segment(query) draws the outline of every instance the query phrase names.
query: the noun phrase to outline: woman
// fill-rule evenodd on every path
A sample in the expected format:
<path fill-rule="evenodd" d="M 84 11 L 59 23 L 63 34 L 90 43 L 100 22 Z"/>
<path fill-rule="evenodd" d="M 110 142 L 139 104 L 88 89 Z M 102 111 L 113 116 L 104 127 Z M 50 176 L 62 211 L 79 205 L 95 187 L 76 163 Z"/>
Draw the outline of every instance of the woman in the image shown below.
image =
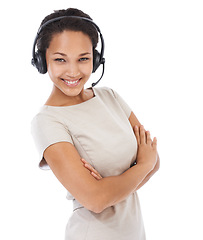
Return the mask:
<path fill-rule="evenodd" d="M 149 179 L 159 168 L 159 158 L 157 152 L 157 141 L 155 137 L 152 142 L 149 131 L 145 131 L 130 108 L 116 92 L 108 88 L 91 88 L 85 89 L 84 86 L 91 74 L 98 66 L 104 62 L 102 55 L 95 50 L 98 40 L 98 29 L 94 23 L 87 20 L 92 18 L 78 9 L 57 10 L 44 19 L 35 41 L 38 49 L 37 53 L 33 53 L 33 63 L 42 74 L 47 71 L 53 84 L 53 89 L 48 99 L 32 122 L 32 133 L 40 155 L 40 167 L 49 167 L 58 179 L 68 191 L 67 198 L 73 200 L 74 206 L 73 213 L 67 225 L 65 239 L 72 240 L 84 239 L 91 240 L 95 239 L 108 240 L 116 239 L 127 240 L 145 240 L 145 234 L 139 202 L 136 191 L 146 183 Z M 86 19 L 76 18 L 81 17 Z"/>

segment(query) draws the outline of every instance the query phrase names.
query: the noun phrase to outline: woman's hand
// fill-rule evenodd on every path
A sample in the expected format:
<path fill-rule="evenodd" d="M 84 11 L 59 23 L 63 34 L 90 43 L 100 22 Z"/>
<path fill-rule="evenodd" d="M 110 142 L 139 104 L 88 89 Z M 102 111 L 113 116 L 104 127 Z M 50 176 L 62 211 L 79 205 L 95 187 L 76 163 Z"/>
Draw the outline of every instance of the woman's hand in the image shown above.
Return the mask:
<path fill-rule="evenodd" d="M 83 166 L 90 171 L 90 174 L 97 180 L 103 179 L 102 178 L 102 177 L 97 170 L 92 167 L 87 161 L 84 161 L 86 160 L 82 158 L 81 161 L 83 162 Z"/>
<path fill-rule="evenodd" d="M 138 146 L 137 160 L 137 164 L 149 164 L 152 168 L 152 170 L 155 166 L 157 162 L 158 157 L 157 150 L 157 140 L 155 137 L 152 142 L 152 140 L 150 136 L 150 132 L 145 130 L 143 126 L 140 126 L 140 128 L 137 126 L 134 127 L 134 132 L 137 140 Z"/>
<path fill-rule="evenodd" d="M 137 159 L 136 158 L 137 164 L 149 164 L 154 168 L 157 162 L 158 157 L 157 150 L 157 141 L 155 137 L 152 142 L 150 135 L 150 132 L 148 131 L 145 132 L 144 128 L 142 125 L 139 129 L 138 126 L 135 126 L 134 128 L 134 132 L 137 139 L 138 144 L 138 148 Z M 90 171 L 90 174 L 97 180 L 103 179 L 99 172 L 90 165 L 85 159 L 81 158 L 82 163 L 83 161 L 83 166 Z"/>

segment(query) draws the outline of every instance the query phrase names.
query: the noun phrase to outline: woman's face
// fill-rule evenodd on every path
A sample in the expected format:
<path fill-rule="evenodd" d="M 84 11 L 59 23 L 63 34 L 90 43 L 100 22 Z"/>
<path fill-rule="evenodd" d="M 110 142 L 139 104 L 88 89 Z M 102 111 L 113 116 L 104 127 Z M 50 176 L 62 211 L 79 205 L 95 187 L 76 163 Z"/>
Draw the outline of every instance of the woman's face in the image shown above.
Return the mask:
<path fill-rule="evenodd" d="M 88 35 L 81 32 L 69 31 L 68 30 L 54 35 L 46 52 L 47 69 L 50 77 L 54 84 L 54 87 L 58 88 L 62 93 L 69 97 L 74 97 L 79 95 L 84 88 L 85 84 L 89 78 L 92 72 L 93 66 L 93 50 L 92 43 Z"/>

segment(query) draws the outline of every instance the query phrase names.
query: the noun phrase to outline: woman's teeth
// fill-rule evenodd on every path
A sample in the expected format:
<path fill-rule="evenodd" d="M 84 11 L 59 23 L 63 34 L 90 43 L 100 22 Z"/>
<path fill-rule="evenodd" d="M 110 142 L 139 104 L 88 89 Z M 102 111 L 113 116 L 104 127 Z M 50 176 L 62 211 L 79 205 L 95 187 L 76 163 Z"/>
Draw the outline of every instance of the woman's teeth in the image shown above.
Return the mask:
<path fill-rule="evenodd" d="M 75 87 L 76 86 L 80 83 L 78 82 L 82 79 L 72 80 L 68 80 L 62 79 L 66 85 Z"/>
<path fill-rule="evenodd" d="M 74 81 L 70 81 L 63 79 L 66 83 L 70 84 L 74 84 L 78 82 L 79 80 L 79 79 Z"/>

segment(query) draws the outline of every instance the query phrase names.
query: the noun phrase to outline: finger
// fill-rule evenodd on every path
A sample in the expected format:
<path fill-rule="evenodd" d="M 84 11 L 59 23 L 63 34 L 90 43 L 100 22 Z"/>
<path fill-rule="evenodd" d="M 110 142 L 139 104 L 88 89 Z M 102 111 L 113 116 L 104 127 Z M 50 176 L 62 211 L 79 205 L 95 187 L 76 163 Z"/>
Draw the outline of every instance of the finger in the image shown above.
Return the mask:
<path fill-rule="evenodd" d="M 146 143 L 146 136 L 144 126 L 140 126 L 140 143 L 142 144 Z"/>
<path fill-rule="evenodd" d="M 102 179 L 102 177 L 97 170 L 92 167 L 85 159 L 81 158 L 81 162 L 82 161 L 85 168 L 90 171 L 90 174 L 98 180 Z"/>
<path fill-rule="evenodd" d="M 140 144 L 140 138 L 139 133 L 139 129 L 137 125 L 135 125 L 134 129 L 134 133 L 136 137 L 138 144 Z"/>
<path fill-rule="evenodd" d="M 90 171 L 94 170 L 93 169 L 93 168 L 85 159 L 81 158 L 82 163 L 83 161 L 83 166 L 85 167 Z"/>
<path fill-rule="evenodd" d="M 86 160 L 82 158 L 81 160 L 86 168 L 90 171 L 93 171 L 94 169 Z"/>
<path fill-rule="evenodd" d="M 101 175 L 99 174 L 97 175 L 96 173 L 92 172 L 91 171 L 92 176 L 96 179 L 98 180 L 102 179 Z"/>
<path fill-rule="evenodd" d="M 82 157 L 80 160 L 81 160 L 84 164 L 88 162 L 84 159 Z"/>
<path fill-rule="evenodd" d="M 98 171 L 91 166 L 91 171 L 98 175 L 100 175 Z"/>
<path fill-rule="evenodd" d="M 146 133 L 146 140 L 147 144 L 151 144 L 150 145 L 152 144 L 151 135 L 150 137 L 150 132 L 148 130 Z"/>
<path fill-rule="evenodd" d="M 92 172 L 93 170 L 94 172 L 94 169 L 90 164 L 86 163 L 84 165 L 88 170 Z"/>
<path fill-rule="evenodd" d="M 98 171 L 92 167 L 89 163 L 86 162 L 84 165 L 90 172 L 98 176 L 99 180 L 100 179 L 102 178 Z"/>
<path fill-rule="evenodd" d="M 93 168 L 92 173 L 96 175 L 101 179 L 102 178 L 98 171 L 97 170 Z"/>
<path fill-rule="evenodd" d="M 154 148 L 157 148 L 157 138 L 155 136 L 152 143 L 152 147 Z"/>

